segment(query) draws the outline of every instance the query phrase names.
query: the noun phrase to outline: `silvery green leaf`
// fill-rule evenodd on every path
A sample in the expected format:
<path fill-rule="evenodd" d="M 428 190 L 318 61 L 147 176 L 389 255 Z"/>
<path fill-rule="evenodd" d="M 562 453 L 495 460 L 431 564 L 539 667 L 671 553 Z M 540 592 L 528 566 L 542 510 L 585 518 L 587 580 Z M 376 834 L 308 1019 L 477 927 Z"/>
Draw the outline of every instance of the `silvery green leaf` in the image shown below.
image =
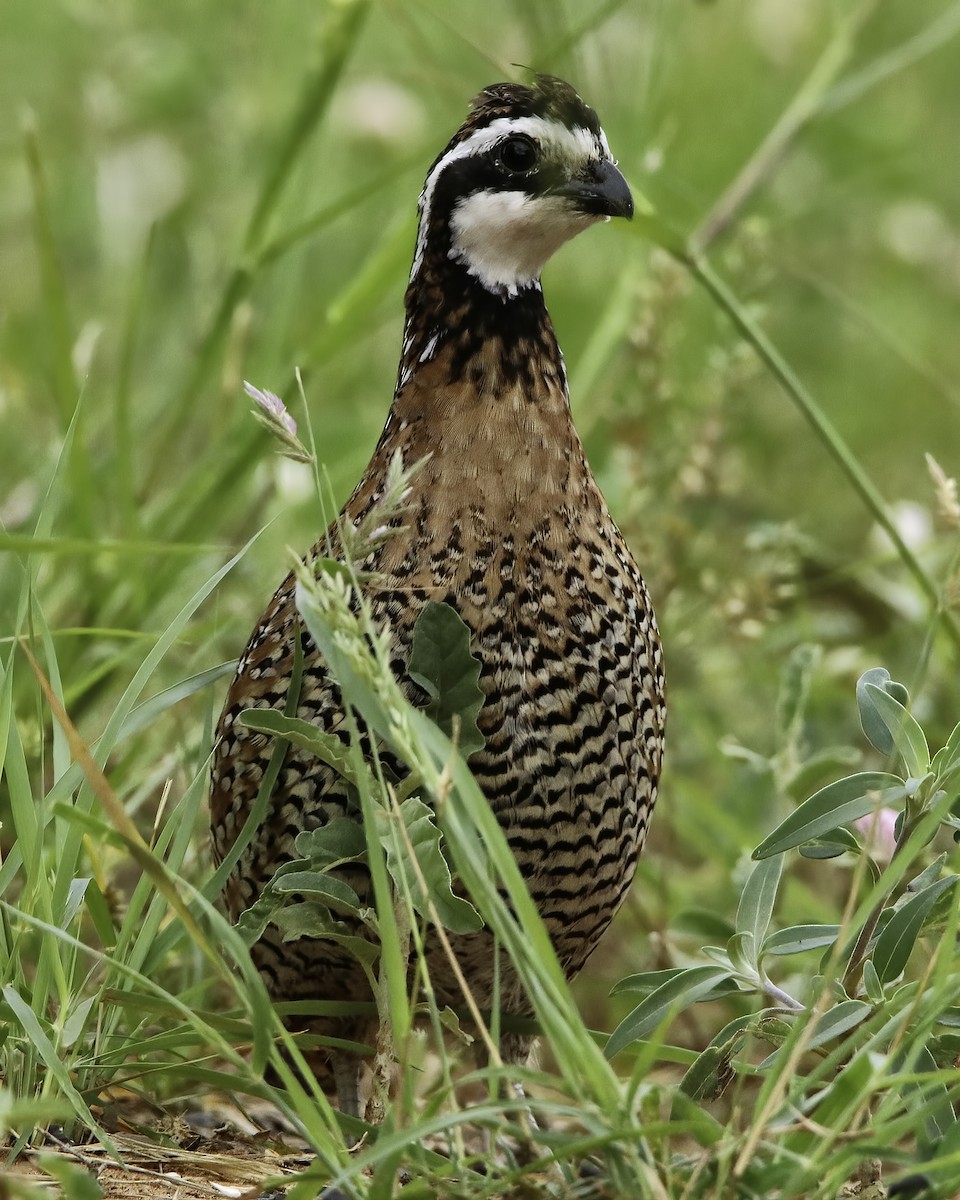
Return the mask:
<path fill-rule="evenodd" d="M 853 833 L 845 827 L 840 826 L 821 836 L 798 847 L 799 855 L 812 860 L 825 860 L 838 857 L 844 853 L 861 853 L 861 844 Z"/>
<path fill-rule="evenodd" d="M 893 805 L 906 796 L 905 782 L 897 776 L 882 772 L 861 772 L 837 781 L 820 790 L 802 804 L 768 836 L 754 852 L 754 859 L 763 859 L 813 840 L 884 805 Z"/>
<path fill-rule="evenodd" d="M 943 747 L 937 752 L 931 764 L 931 769 L 935 771 L 939 777 L 943 778 L 960 769 L 960 723 L 958 723 L 952 731 Z"/>
<path fill-rule="evenodd" d="M 943 1080 L 944 1076 L 930 1052 L 924 1045 L 917 1051 L 907 1050 L 894 1061 L 893 1070 L 912 1075 L 921 1075 L 921 1079 L 911 1079 L 903 1084 L 904 1097 L 911 1096 L 911 1105 L 924 1113 L 924 1130 L 928 1147 L 942 1154 L 947 1148 L 950 1141 L 954 1141 L 953 1154 L 960 1145 L 960 1137 L 950 1089 Z"/>
<path fill-rule="evenodd" d="M 761 945 L 769 927 L 783 866 L 783 856 L 774 856 L 760 861 L 753 869 L 743 889 L 736 914 L 736 932 L 751 934 L 753 949 L 752 962 L 756 965 L 756 949 Z"/>
<path fill-rule="evenodd" d="M 929 771 L 930 755 L 925 736 L 919 724 L 909 711 L 883 687 L 867 681 L 863 688 L 863 697 L 860 701 L 862 715 L 865 703 L 870 704 L 876 717 L 887 729 L 890 739 L 900 755 L 909 777 L 922 777 Z"/>
<path fill-rule="evenodd" d="M 867 959 L 863 965 L 862 976 L 864 991 L 869 1001 L 873 1004 L 878 1005 L 884 1003 L 885 995 L 877 971 L 871 959 Z"/>
<path fill-rule="evenodd" d="M 739 976 L 747 978 L 754 982 L 758 981 L 756 953 L 756 944 L 752 933 L 745 931 L 734 935 L 728 942 L 726 950 L 730 961 Z"/>
<path fill-rule="evenodd" d="M 899 976 L 904 969 L 914 948 L 923 926 L 936 901 L 943 892 L 955 885 L 959 877 L 952 875 L 932 883 L 895 910 L 886 922 L 882 931 L 878 936 L 872 957 L 880 982 L 887 983 Z"/>
<path fill-rule="evenodd" d="M 789 955 L 830 946 L 835 942 L 840 930 L 840 925 L 809 924 L 787 927 L 768 936 L 762 946 L 761 955 Z"/>
<path fill-rule="evenodd" d="M 722 1076 L 731 1074 L 729 1064 L 734 1054 L 739 1050 L 747 1035 L 747 1026 L 756 1019 L 759 1014 L 744 1014 L 732 1020 L 719 1031 L 686 1071 L 679 1085 L 680 1091 L 691 1098 L 701 1100 L 715 1098 L 722 1087 Z"/>
<path fill-rule="evenodd" d="M 611 990 L 610 994 L 615 995 L 628 992 L 638 992 L 644 994 L 648 994 L 654 991 L 664 983 L 683 973 L 684 968 L 672 968 L 662 970 L 639 973 L 625 977 L 617 982 Z"/>
<path fill-rule="evenodd" d="M 917 894 L 930 885 L 938 881 L 947 858 L 946 852 L 943 852 L 921 872 L 907 884 L 907 892 Z"/>
<path fill-rule="evenodd" d="M 852 999 L 842 1001 L 824 1013 L 817 1022 L 812 1035 L 807 1045 L 808 1049 L 813 1049 L 842 1036 L 863 1022 L 872 1013 L 872 1005 L 859 1000 Z"/>
<path fill-rule="evenodd" d="M 96 996 L 90 996 L 77 1002 L 71 1009 L 62 1029 L 60 1044 L 65 1047 L 72 1047 L 84 1029 L 90 1010 L 97 998 Z"/>
<path fill-rule="evenodd" d="M 604 1052 L 609 1059 L 631 1043 L 644 1037 L 662 1023 L 669 1013 L 681 1011 L 714 991 L 717 986 L 729 978 L 729 971 L 720 966 L 701 966 L 687 969 L 663 984 L 655 991 L 646 997 L 617 1027 L 612 1034 Z"/>
<path fill-rule="evenodd" d="M 862 730 L 867 739 L 877 750 L 886 755 L 891 754 L 895 747 L 887 725 L 880 718 L 871 699 L 866 690 L 869 685 L 883 686 L 892 680 L 890 674 L 885 668 L 878 667 L 869 669 L 861 675 L 856 686 L 856 693 Z"/>

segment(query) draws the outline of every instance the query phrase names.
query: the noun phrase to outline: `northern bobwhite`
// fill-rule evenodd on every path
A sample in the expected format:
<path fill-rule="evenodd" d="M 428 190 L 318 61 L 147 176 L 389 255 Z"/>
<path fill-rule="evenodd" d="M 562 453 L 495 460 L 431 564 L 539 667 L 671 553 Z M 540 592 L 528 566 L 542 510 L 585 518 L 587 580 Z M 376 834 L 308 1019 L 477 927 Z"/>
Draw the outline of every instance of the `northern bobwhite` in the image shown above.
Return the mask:
<path fill-rule="evenodd" d="M 640 573 L 604 502 L 572 422 L 564 363 L 541 292 L 540 269 L 562 244 L 598 221 L 633 215 L 632 196 L 612 157 L 597 116 L 567 83 L 538 75 L 532 87 L 503 82 L 486 88 L 429 172 L 419 201 L 419 230 L 406 298 L 406 320 L 395 395 L 379 444 L 340 517 L 355 523 L 377 502 L 391 457 L 399 450 L 406 466 L 430 456 L 413 480 L 407 522 L 362 567 L 378 574 L 369 594 L 375 618 L 394 631 L 393 669 L 403 681 L 412 629 L 424 602 L 438 600 L 453 605 L 469 628 L 486 698 L 478 722 L 486 744 L 469 762 L 504 831 L 569 977 L 580 971 L 628 891 L 654 806 L 660 769 L 665 709 L 661 653 L 654 614 Z M 222 860 L 248 817 L 274 741 L 241 726 L 235 718 L 247 707 L 284 707 L 298 628 L 305 656 L 298 716 L 334 733 L 343 725 L 339 691 L 297 616 L 291 575 L 281 585 L 252 634 L 220 717 L 212 771 L 212 826 L 215 857 Z M 318 759 L 290 745 L 264 822 L 227 882 L 226 901 L 234 919 L 253 903 L 280 864 L 295 857 L 294 837 L 344 814 L 355 816 L 341 778 Z M 370 999 L 368 985 L 356 962 L 331 942 L 305 938 L 285 945 L 270 926 L 253 953 L 272 996 L 279 1000 Z M 452 939 L 480 1007 L 494 1003 L 492 938 L 483 930 Z M 462 996 L 443 956 L 427 952 L 438 1003 L 462 1006 Z M 499 1004 L 506 1013 L 530 1011 L 515 976 L 501 971 Z M 355 1038 L 361 1027 L 327 1022 L 310 1027 Z M 325 556 L 338 545 L 335 525 L 315 548 Z M 520 1038 L 511 1056 L 526 1057 Z"/>

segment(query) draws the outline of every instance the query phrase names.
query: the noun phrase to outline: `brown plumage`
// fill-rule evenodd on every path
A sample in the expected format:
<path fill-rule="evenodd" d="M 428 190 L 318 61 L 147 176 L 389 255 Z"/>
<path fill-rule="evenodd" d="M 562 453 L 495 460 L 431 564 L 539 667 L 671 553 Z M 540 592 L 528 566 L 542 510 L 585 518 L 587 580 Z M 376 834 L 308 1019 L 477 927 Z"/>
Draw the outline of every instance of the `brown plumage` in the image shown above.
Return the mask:
<path fill-rule="evenodd" d="M 596 116 L 566 83 L 540 76 L 533 87 L 499 83 L 478 96 L 468 119 L 430 169 L 421 200 L 420 233 L 406 301 L 407 318 L 396 393 L 380 442 L 341 517 L 356 522 L 380 497 L 389 461 L 398 450 L 407 466 L 429 455 L 413 482 L 405 524 L 362 566 L 378 575 L 369 593 L 374 618 L 393 629 L 393 668 L 404 681 L 412 627 L 426 600 L 447 601 L 469 626 L 486 699 L 478 721 L 486 743 L 470 762 L 516 856 L 569 977 L 580 970 L 627 893 L 653 808 L 661 759 L 664 712 L 661 655 L 654 616 L 640 572 L 607 510 L 572 423 L 563 362 L 540 289 L 538 270 L 560 244 L 599 219 L 633 212 L 628 189 L 612 160 Z M 212 829 L 217 860 L 227 853 L 249 813 L 274 742 L 236 724 L 244 708 L 284 706 L 297 617 L 292 577 L 287 577 L 254 630 L 221 715 L 213 764 Z M 341 780 L 322 761 L 288 747 L 267 818 L 230 877 L 225 898 L 234 918 L 254 902 L 278 865 L 295 856 L 294 837 L 339 815 L 355 816 Z M 370 999 L 363 973 L 339 947 L 312 938 L 282 945 L 278 930 L 269 927 L 253 955 L 275 999 Z M 342 728 L 340 695 L 308 635 L 301 628 L 306 662 L 297 715 L 335 733 Z M 453 938 L 467 979 L 481 1008 L 493 1004 L 492 941 L 483 931 Z M 440 1004 L 463 1004 L 445 957 L 429 947 L 431 978 Z M 505 1011 L 530 1011 L 515 976 L 502 976 L 500 1003 Z M 318 553 L 338 552 L 335 526 L 318 545 Z M 339 1036 L 359 1036 L 359 1027 L 339 1026 Z"/>

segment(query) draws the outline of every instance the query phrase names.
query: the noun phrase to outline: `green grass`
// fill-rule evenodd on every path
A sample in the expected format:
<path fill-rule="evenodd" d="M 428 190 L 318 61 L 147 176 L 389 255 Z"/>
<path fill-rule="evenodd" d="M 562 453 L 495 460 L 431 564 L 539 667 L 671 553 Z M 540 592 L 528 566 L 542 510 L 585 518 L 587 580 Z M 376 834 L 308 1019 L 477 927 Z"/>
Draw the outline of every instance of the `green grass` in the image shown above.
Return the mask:
<path fill-rule="evenodd" d="M 127 1 L 109 6 L 11 4 L 0 18 L 0 102 L 19 118 L 0 141 L 0 987 L 0 1123 L 16 1155 L 49 1123 L 94 1130 L 104 1086 L 122 1083 L 174 1108 L 214 1089 L 274 1099 L 319 1155 L 302 1193 L 335 1176 L 360 1195 L 391 1196 L 400 1167 L 413 1172 L 412 1195 L 570 1194 L 579 1160 L 592 1155 L 617 1196 L 835 1196 L 865 1160 L 879 1159 L 884 1183 L 922 1172 L 942 1197 L 960 1181 L 956 854 L 951 832 L 958 695 L 958 527 L 923 460 L 930 451 L 949 477 L 960 474 L 956 126 L 960 5 L 931 0 L 910 4 L 556 4 L 252 4 L 215 8 Z M 338 506 L 368 459 L 393 387 L 417 192 L 426 168 L 481 85 L 515 73 L 514 61 L 567 76 L 597 108 L 625 173 L 652 204 L 645 221 L 594 231 L 561 252 L 544 279 L 589 457 L 656 599 L 667 657 L 671 713 L 664 791 L 631 900 L 580 982 L 566 987 L 483 803 L 441 733 L 411 713 L 402 749 L 435 799 L 451 760 L 461 805 L 441 808 L 447 855 L 532 990 L 545 1056 L 529 1078 L 540 1123 L 523 1158 L 497 1180 L 471 1172 L 468 1125 L 525 1130 L 523 1106 L 491 1100 L 465 1111 L 451 1092 L 448 1061 L 405 1073 L 378 1135 L 348 1157 L 342 1123 L 302 1070 L 235 931 L 218 913 L 203 812 L 212 729 L 232 662 L 295 548 L 306 549 L 325 523 L 312 469 L 282 461 L 249 412 L 242 379 L 281 393 L 305 429 L 293 371 L 301 369 L 322 476 Z M 422 895 L 421 881 L 390 873 L 404 855 L 372 835 L 386 797 L 373 779 L 363 795 L 388 936 L 378 1000 L 397 1043 L 423 1058 L 402 979 L 403 948 L 423 918 L 388 894 Z M 848 776 L 889 774 L 890 804 L 905 811 L 893 863 L 860 851 L 829 819 L 867 811 Z M 916 728 L 882 697 L 854 687 L 878 663 L 909 687 Z M 797 952 L 800 926 L 820 926 L 815 948 Z M 382 663 L 355 660 L 392 697 Z M 481 835 L 490 850 L 486 873 L 467 850 Z M 375 725 L 364 689 L 352 700 Z M 268 1059 L 284 1086 L 262 1082 Z"/>

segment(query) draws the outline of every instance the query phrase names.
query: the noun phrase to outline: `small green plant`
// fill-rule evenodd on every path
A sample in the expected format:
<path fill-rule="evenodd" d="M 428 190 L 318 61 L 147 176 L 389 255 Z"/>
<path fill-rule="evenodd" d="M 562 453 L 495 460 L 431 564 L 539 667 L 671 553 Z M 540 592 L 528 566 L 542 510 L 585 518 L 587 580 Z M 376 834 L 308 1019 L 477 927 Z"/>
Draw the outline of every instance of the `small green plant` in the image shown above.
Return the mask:
<path fill-rule="evenodd" d="M 932 856 L 930 845 L 942 830 L 960 839 L 960 724 L 932 758 L 923 732 L 908 708 L 908 692 L 881 667 L 864 672 L 856 687 L 861 728 L 874 749 L 901 769 L 853 773 L 824 787 L 798 806 L 753 852 L 756 863 L 745 884 L 726 946 L 703 948 L 704 963 L 626 977 L 615 990 L 644 997 L 608 1039 L 608 1055 L 660 1030 L 690 1005 L 735 994 L 758 997 L 765 1006 L 729 1021 L 689 1066 L 679 1089 L 699 1102 L 718 1098 L 741 1070 L 761 1080 L 752 1131 L 740 1153 L 740 1165 L 763 1153 L 762 1143 L 794 1125 L 771 1157 L 804 1155 L 803 1186 L 812 1187 L 827 1147 L 883 1121 L 915 1128 L 916 1155 L 940 1181 L 960 1181 L 960 1127 L 953 1108 L 960 1096 L 960 1072 L 955 1067 L 960 990 L 956 948 L 959 876 L 946 870 L 948 850 Z M 793 850 L 814 861 L 849 854 L 859 859 L 840 924 L 806 924 L 771 929 L 786 855 Z M 789 957 L 817 952 L 820 965 L 796 997 L 777 981 Z M 759 1064 L 741 1057 L 750 1038 L 775 1047 Z M 806 691 L 788 671 L 789 689 L 798 705 Z"/>

